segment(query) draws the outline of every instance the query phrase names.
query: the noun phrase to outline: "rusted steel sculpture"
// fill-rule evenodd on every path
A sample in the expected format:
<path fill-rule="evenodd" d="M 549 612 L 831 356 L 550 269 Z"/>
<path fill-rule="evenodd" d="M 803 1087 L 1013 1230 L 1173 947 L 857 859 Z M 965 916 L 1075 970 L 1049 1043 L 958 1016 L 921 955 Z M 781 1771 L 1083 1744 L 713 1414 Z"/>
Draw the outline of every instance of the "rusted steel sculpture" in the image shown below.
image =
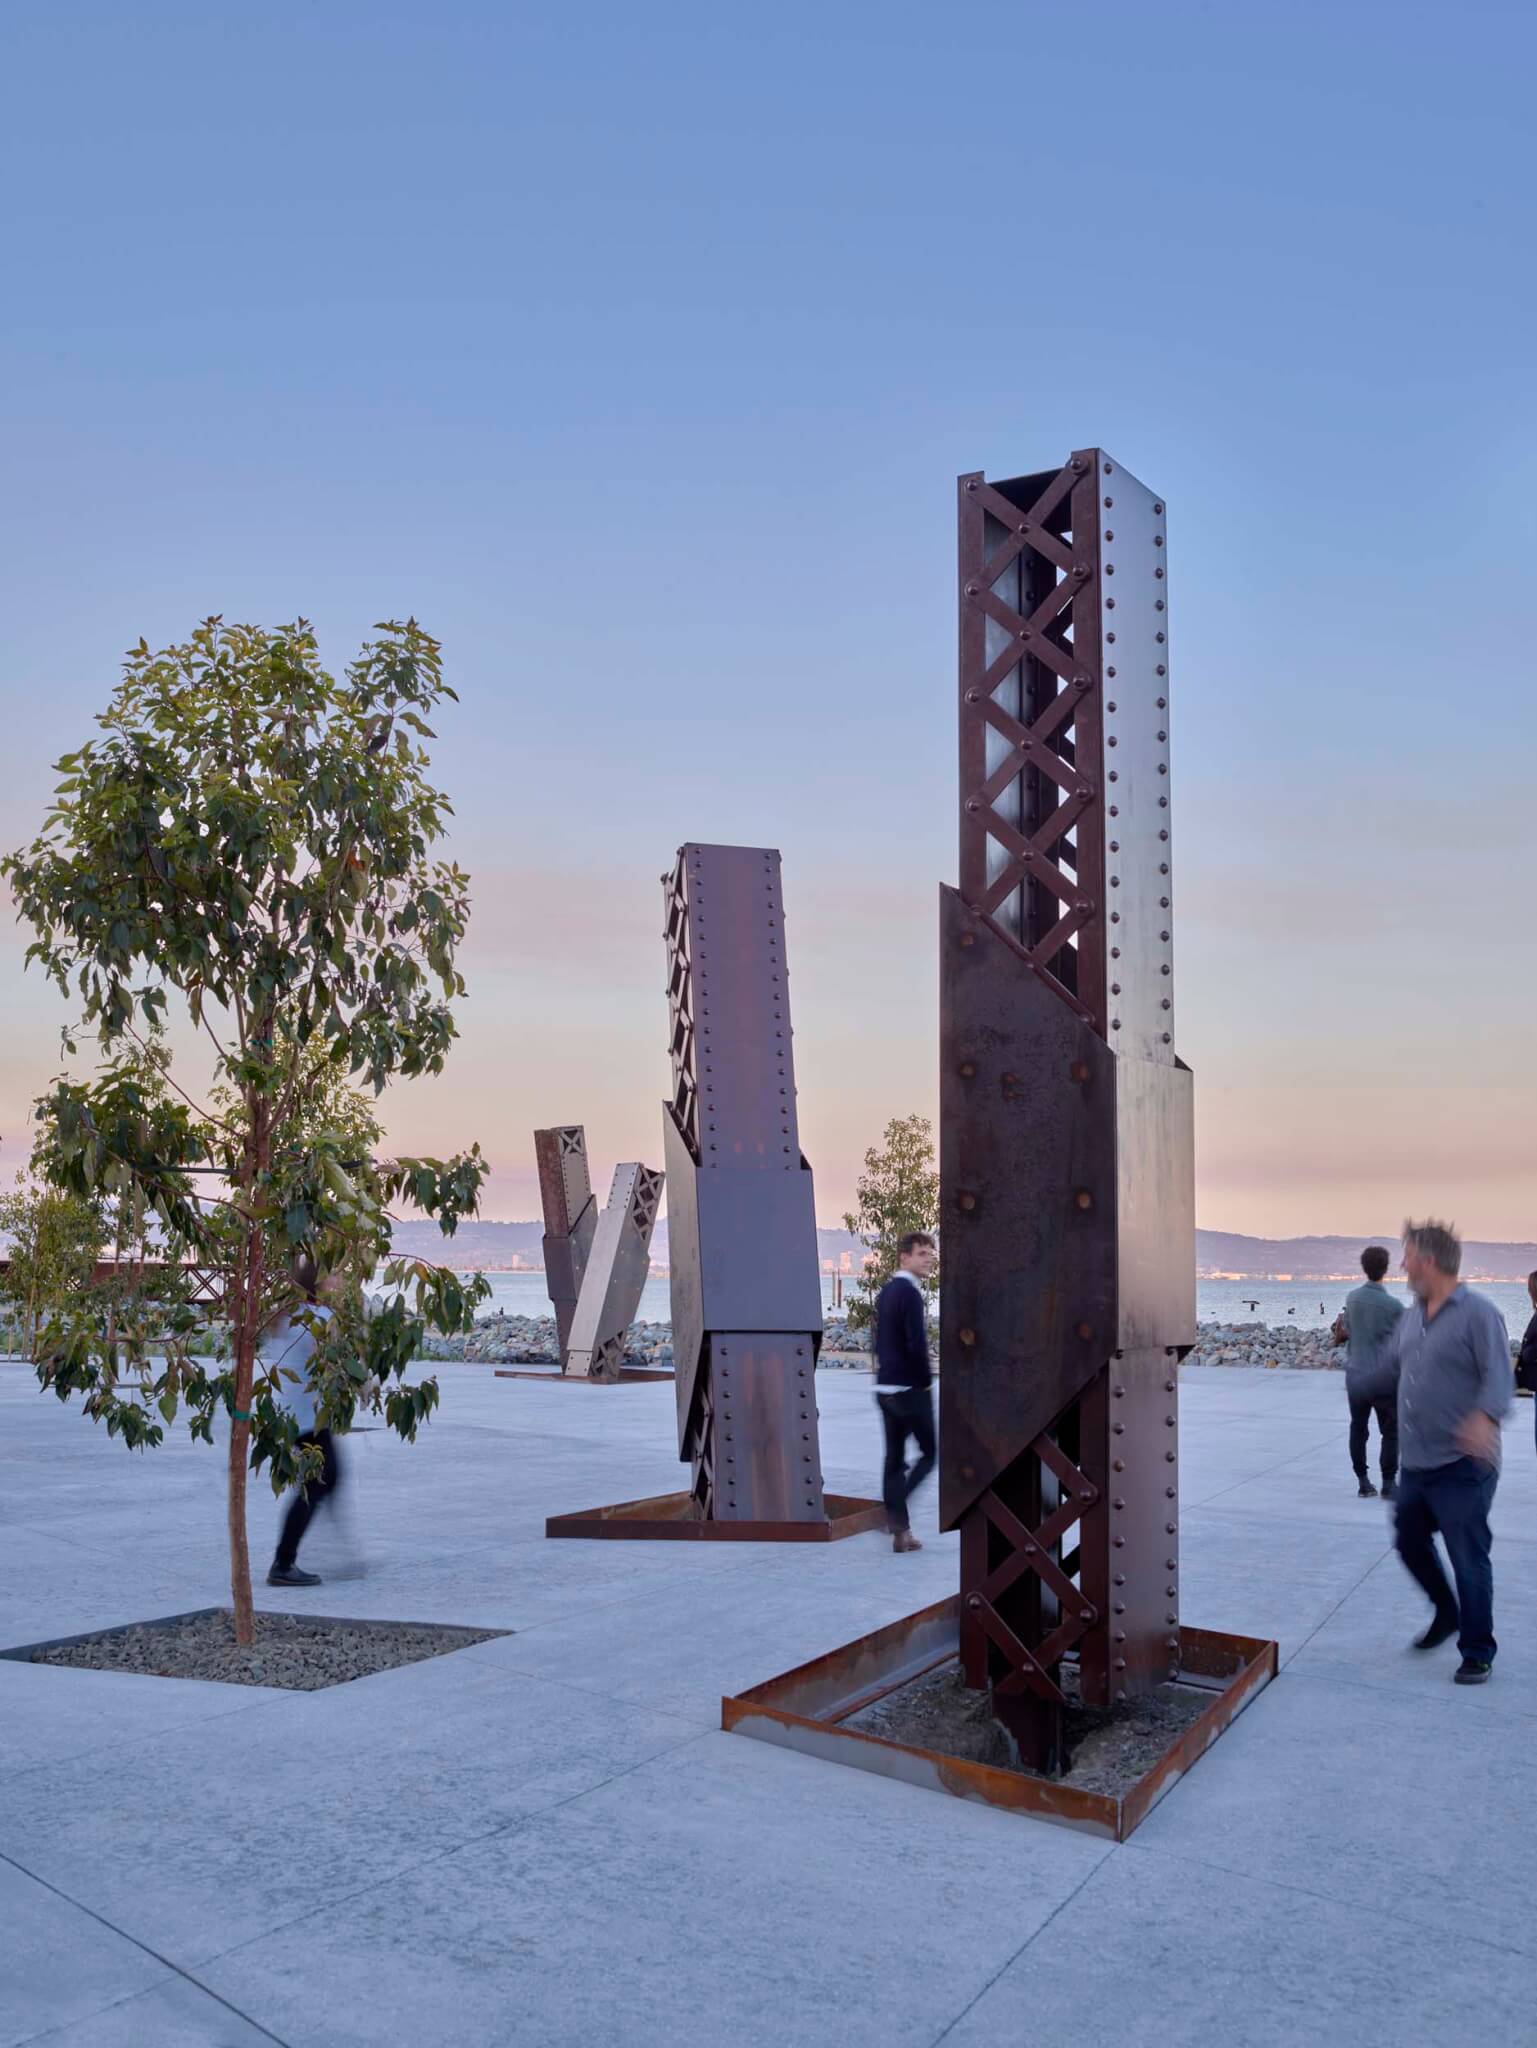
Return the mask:
<path fill-rule="evenodd" d="M 687 844 L 663 882 L 674 1095 L 664 1109 L 664 1146 L 668 1179 L 671 1299 L 680 1453 L 692 1465 L 692 1514 L 710 1522 L 825 1522 L 814 1377 L 823 1329 L 811 1168 L 799 1147 L 779 855 L 772 849 Z"/>
<path fill-rule="evenodd" d="M 583 1277 L 597 1225 L 598 1213 L 591 1187 L 584 1129 L 578 1125 L 535 1130 L 534 1134 L 544 1222 L 543 1255 L 548 1294 L 554 1307 L 558 1342 L 563 1368 Z"/>
<path fill-rule="evenodd" d="M 981 473 L 959 479 L 960 653 L 960 889 L 941 891 L 941 1170 L 944 1206 L 941 1305 L 941 1522 L 961 1531 L 961 1658 L 968 1685 L 986 1688 L 1029 1765 L 1052 1770 L 1061 1760 L 1064 1659 L 1074 1652 L 1081 1698 L 1101 1704 L 1153 1689 L 1179 1667 L 1177 1361 L 1194 1340 L 1192 1076 L 1174 1052 L 1166 520 L 1162 500 L 1093 448 L 1054 471 L 990 484 Z"/>
<path fill-rule="evenodd" d="M 569 1344 L 562 1348 L 562 1371 L 568 1377 L 615 1381 L 620 1377 L 627 1331 L 635 1318 L 649 1269 L 651 1240 L 664 1182 L 664 1175 L 635 1162 L 616 1166 L 608 1202 L 599 1218 L 593 1238 L 570 1331 Z"/>

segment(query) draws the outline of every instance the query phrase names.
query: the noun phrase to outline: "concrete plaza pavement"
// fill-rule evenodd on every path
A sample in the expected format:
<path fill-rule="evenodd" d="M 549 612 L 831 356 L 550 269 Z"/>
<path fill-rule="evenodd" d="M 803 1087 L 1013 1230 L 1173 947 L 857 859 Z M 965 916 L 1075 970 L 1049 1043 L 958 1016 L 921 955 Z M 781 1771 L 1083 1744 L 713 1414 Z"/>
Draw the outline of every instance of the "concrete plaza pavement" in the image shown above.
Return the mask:
<path fill-rule="evenodd" d="M 316 1526 L 306 1561 L 351 1572 L 310 1593 L 260 1592 L 262 1606 L 501 1627 L 509 1636 L 319 1693 L 301 1694 L 0 1662 L 0 2048 L 35 2040 L 70 2048 L 539 2044 L 541 2048 L 905 2048 L 1065 2040 L 1078 2044 L 1460 2043 L 1537 2037 L 1532 1841 L 1537 1838 L 1537 1472 L 1529 1403 L 1512 1418 L 1496 1515 L 1497 1676 L 1480 1692 L 1452 1687 L 1455 1652 L 1410 1653 L 1423 1604 L 1392 1555 L 1386 1508 L 1354 1497 L 1338 1375 L 1187 1368 L 1182 1380 L 1182 1609 L 1187 1622 L 1280 1639 L 1282 1675 L 1120 1848 L 719 1732 L 719 1699 L 936 1599 L 955 1586 L 955 1539 L 935 1535 L 933 1488 L 921 1498 L 922 1553 L 898 1558 L 873 1534 L 824 1547 L 546 1542 L 544 1516 L 677 1487 L 670 1386 L 565 1387 L 495 1379 L 486 1367 L 441 1366 L 442 1410 L 414 1447 L 375 1432 L 350 1443 L 349 1514 Z M 221 1455 L 174 1435 L 154 1453 L 131 1455 L 11 1363 L 0 1370 L 0 1648 L 225 1601 Z M 871 1492 L 878 1448 L 867 1379 L 826 1371 L 817 1381 L 828 1486 Z M 253 1486 L 253 1556 L 268 1558 L 277 1504 Z"/>

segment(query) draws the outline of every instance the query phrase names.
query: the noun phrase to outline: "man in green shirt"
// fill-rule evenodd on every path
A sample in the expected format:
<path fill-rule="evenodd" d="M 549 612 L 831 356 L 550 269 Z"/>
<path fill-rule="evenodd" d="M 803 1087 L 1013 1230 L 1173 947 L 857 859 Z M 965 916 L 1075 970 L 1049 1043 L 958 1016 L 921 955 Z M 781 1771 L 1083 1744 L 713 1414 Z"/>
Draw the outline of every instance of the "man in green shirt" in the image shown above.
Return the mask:
<path fill-rule="evenodd" d="M 1395 1499 L 1398 1462 L 1398 1390 L 1397 1325 L 1404 1312 L 1403 1303 L 1382 1284 L 1391 1259 L 1386 1248 L 1374 1244 L 1364 1249 L 1359 1259 L 1367 1280 L 1347 1298 L 1342 1319 L 1348 1344 L 1346 1383 L 1351 1419 L 1348 1445 L 1361 1497 L 1374 1497 L 1377 1491 L 1368 1476 L 1367 1449 L 1370 1418 L 1375 1413 L 1379 1425 L 1382 1497 Z"/>

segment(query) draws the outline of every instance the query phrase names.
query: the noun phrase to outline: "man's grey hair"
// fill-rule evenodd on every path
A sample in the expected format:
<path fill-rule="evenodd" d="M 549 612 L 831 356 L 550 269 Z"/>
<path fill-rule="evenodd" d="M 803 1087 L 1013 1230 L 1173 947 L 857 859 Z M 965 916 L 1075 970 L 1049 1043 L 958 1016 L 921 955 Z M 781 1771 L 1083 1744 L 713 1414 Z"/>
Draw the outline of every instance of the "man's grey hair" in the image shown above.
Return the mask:
<path fill-rule="evenodd" d="M 1460 1269 L 1462 1246 L 1454 1226 L 1430 1218 L 1422 1222 L 1406 1221 L 1403 1230 L 1403 1242 L 1431 1261 L 1438 1271 L 1449 1276 L 1456 1276 Z"/>

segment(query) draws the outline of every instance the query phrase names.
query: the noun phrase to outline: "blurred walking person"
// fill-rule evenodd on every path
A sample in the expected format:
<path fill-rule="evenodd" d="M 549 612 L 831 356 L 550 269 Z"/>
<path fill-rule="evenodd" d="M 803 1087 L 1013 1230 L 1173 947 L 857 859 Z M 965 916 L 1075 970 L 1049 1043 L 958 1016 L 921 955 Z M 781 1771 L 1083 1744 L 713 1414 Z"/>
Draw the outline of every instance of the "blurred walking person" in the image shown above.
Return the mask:
<path fill-rule="evenodd" d="M 1434 1617 L 1414 1646 L 1429 1651 L 1456 1632 L 1462 1659 L 1454 1681 L 1465 1686 L 1487 1682 L 1498 1649 L 1493 1629 L 1490 1512 L 1501 1465 L 1501 1423 L 1513 1396 L 1511 1346 L 1503 1319 L 1491 1302 L 1459 1283 L 1461 1244 L 1451 1227 L 1429 1221 L 1404 1226 L 1403 1266 L 1416 1300 L 1398 1323 L 1400 1472 L 1396 1513 L 1396 1546 L 1404 1564 L 1431 1600 Z M 1449 1584 L 1433 1541 L 1438 1529 L 1446 1546 L 1457 1590 Z"/>
<path fill-rule="evenodd" d="M 1346 1388 L 1350 1414 L 1349 1451 L 1360 1497 L 1374 1497 L 1378 1491 L 1369 1478 L 1367 1454 L 1370 1422 L 1374 1414 L 1378 1423 L 1382 1498 L 1394 1500 L 1398 1457 L 1398 1379 L 1397 1326 L 1404 1312 L 1403 1303 L 1382 1284 L 1391 1259 L 1387 1248 L 1373 1244 L 1362 1251 L 1359 1261 L 1367 1279 L 1349 1295 L 1339 1322 L 1348 1350 L 1346 1365 Z"/>
<path fill-rule="evenodd" d="M 315 1331 L 289 1313 L 274 1325 L 262 1347 L 264 1360 L 297 1375 L 297 1384 L 283 1383 L 279 1397 L 299 1424 L 299 1444 L 319 1449 L 322 1459 L 321 1473 L 296 1489 L 282 1523 L 267 1583 L 273 1586 L 306 1587 L 322 1584 L 321 1575 L 303 1570 L 297 1562 L 300 1545 L 317 1507 L 336 1498 L 341 1482 L 341 1467 L 332 1431 L 318 1427 L 315 1393 L 309 1384 L 309 1366 L 317 1347 Z M 319 1277 L 313 1257 L 299 1253 L 292 1262 L 291 1273 L 307 1318 L 323 1323 L 330 1320 L 334 1311 L 325 1297 L 335 1291 L 333 1276 Z"/>
<path fill-rule="evenodd" d="M 894 1552 L 916 1551 L 923 1547 L 911 1531 L 908 1498 L 932 1471 L 936 1457 L 936 1438 L 924 1282 L 932 1275 L 937 1255 L 934 1237 L 913 1231 L 900 1237 L 898 1270 L 882 1287 L 875 1306 L 876 1397 L 884 1432 L 883 1496 Z M 919 1455 L 910 1468 L 905 1465 L 907 1438 L 912 1437 Z"/>

